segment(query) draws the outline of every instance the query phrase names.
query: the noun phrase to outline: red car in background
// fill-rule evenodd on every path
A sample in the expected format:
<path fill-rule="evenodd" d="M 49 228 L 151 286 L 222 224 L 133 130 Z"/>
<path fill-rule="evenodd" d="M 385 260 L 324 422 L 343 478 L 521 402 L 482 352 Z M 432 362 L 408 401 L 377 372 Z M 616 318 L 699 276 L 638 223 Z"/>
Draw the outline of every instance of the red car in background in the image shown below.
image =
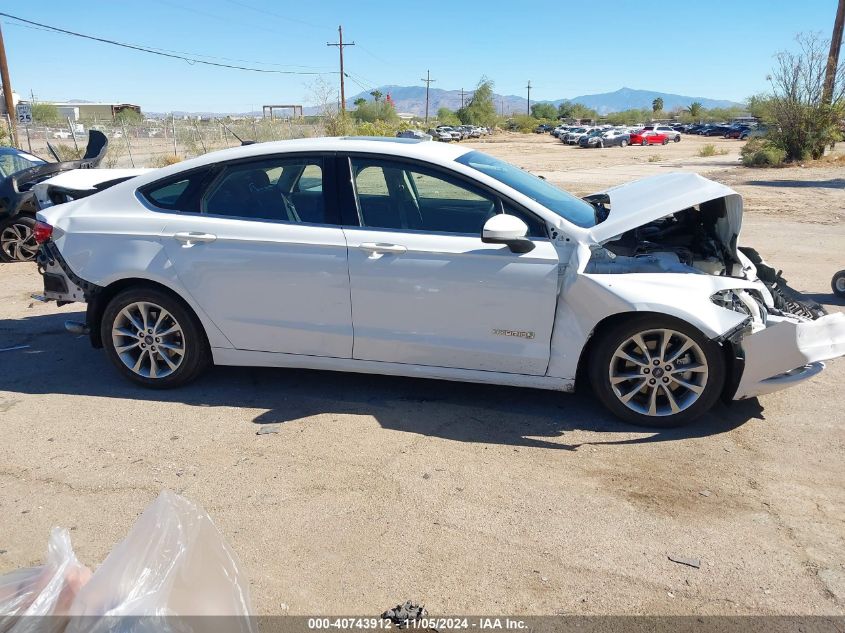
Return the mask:
<path fill-rule="evenodd" d="M 654 145 L 658 144 L 667 145 L 670 141 L 669 137 L 665 134 L 653 131 L 654 130 L 640 130 L 630 134 L 630 145 Z"/>

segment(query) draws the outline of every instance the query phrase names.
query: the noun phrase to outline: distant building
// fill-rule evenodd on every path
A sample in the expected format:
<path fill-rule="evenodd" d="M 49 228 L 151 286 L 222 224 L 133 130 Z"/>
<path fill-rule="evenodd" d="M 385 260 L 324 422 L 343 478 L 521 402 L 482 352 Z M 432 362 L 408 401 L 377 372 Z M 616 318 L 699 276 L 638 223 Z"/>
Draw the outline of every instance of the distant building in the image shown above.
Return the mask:
<path fill-rule="evenodd" d="M 138 105 L 123 103 L 99 103 L 77 102 L 53 102 L 62 117 L 70 117 L 72 121 L 87 120 L 85 121 L 97 120 L 106 121 L 113 120 L 116 115 L 123 111 L 128 110 L 141 114 L 141 109 Z"/>

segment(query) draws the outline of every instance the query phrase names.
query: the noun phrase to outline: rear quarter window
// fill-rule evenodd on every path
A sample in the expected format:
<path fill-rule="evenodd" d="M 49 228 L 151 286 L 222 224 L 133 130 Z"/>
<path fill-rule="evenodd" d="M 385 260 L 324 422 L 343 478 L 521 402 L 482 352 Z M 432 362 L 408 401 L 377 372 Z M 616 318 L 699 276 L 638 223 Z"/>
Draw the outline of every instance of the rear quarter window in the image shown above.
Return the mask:
<path fill-rule="evenodd" d="M 151 205 L 162 210 L 188 212 L 199 212 L 199 201 L 201 193 L 210 180 L 212 169 L 208 168 L 204 168 L 182 173 L 154 182 L 139 189 L 139 194 Z"/>

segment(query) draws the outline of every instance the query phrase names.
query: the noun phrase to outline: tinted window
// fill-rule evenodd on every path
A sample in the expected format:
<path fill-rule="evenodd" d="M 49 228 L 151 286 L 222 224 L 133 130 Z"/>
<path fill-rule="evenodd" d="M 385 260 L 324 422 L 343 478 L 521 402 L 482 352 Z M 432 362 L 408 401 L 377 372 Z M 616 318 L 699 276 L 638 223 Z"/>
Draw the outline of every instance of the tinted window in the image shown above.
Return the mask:
<path fill-rule="evenodd" d="M 184 173 L 150 184 L 141 190 L 141 194 L 154 206 L 166 210 L 192 212 L 198 211 L 198 196 L 204 184 L 210 177 L 211 173 L 210 169 L 200 169 Z"/>
<path fill-rule="evenodd" d="M 486 220 L 502 211 L 495 197 L 463 181 L 426 168 L 410 166 L 406 164 L 362 159 L 351 159 L 352 168 L 362 226 L 402 230 L 415 230 L 479 235 Z M 540 219 L 521 210 L 509 209 L 506 211 L 523 219 L 529 227 L 529 235 L 533 237 L 546 237 L 545 225 Z"/>
<path fill-rule="evenodd" d="M 206 192 L 202 200 L 201 209 L 203 213 L 249 219 L 271 220 L 284 222 L 333 223 L 327 222 L 326 207 L 323 191 L 323 173 L 322 158 L 290 158 L 276 157 L 228 165 Z"/>

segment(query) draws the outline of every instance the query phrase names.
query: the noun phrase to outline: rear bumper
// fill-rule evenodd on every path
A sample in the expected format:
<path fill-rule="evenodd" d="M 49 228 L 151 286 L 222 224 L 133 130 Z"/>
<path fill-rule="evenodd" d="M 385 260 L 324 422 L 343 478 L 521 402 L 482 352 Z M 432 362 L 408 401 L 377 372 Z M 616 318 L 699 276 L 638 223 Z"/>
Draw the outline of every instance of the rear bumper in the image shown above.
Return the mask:
<path fill-rule="evenodd" d="M 774 392 L 804 381 L 820 373 L 824 367 L 824 362 L 845 355 L 845 313 L 834 313 L 813 321 L 801 322 L 791 318 L 771 316 L 765 329 L 745 337 L 740 343 L 744 358 L 744 368 L 734 398 L 738 400 Z"/>

